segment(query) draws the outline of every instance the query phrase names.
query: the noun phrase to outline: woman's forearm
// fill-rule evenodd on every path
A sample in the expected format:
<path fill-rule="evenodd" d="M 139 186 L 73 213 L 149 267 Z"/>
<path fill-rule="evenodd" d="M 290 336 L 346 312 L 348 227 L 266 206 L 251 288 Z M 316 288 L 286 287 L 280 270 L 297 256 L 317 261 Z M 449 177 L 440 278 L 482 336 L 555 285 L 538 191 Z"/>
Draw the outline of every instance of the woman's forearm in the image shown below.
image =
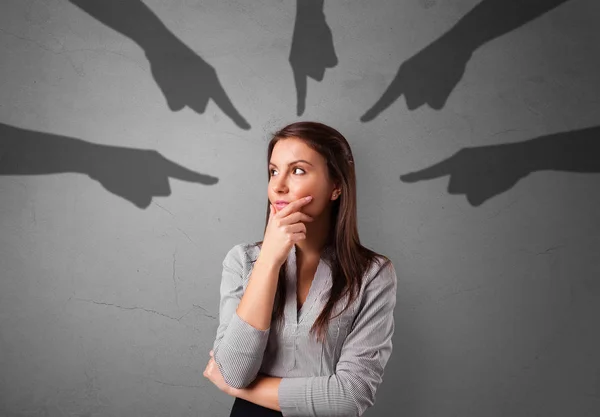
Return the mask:
<path fill-rule="evenodd" d="M 239 303 L 236 311 L 239 317 L 255 328 L 261 330 L 266 330 L 270 327 L 275 295 L 277 288 L 278 278 L 280 267 L 266 259 L 261 259 L 259 254 L 259 258 L 256 261 L 248 282 L 247 287 Z"/>
<path fill-rule="evenodd" d="M 229 394 L 264 407 L 278 411 L 282 411 L 279 405 L 278 393 L 279 385 L 282 378 L 259 374 L 255 380 L 247 387 L 242 389 L 231 388 Z"/>

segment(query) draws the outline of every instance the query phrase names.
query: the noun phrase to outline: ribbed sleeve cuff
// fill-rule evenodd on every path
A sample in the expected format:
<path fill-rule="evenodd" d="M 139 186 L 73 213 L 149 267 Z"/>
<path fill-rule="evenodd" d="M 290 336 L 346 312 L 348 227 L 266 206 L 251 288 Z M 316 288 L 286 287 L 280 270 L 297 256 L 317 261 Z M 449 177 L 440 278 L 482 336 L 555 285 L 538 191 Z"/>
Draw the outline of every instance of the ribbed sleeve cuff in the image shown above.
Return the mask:
<path fill-rule="evenodd" d="M 282 414 L 285 417 L 298 416 L 307 416 L 313 414 L 307 409 L 307 405 L 312 403 L 315 400 L 312 397 L 312 384 L 306 382 L 311 378 L 282 378 L 278 390 L 278 399 Z"/>
<path fill-rule="evenodd" d="M 248 355 L 262 358 L 269 338 L 270 328 L 265 330 L 260 330 L 255 328 L 241 318 L 234 312 L 221 343 L 226 345 L 240 353 Z"/>
<path fill-rule="evenodd" d="M 214 353 L 215 361 L 223 377 L 227 384 L 235 388 L 244 388 L 255 379 L 261 367 L 265 349 L 269 338 L 270 328 L 266 330 L 258 330 L 243 320 L 234 312 L 223 338 Z"/>

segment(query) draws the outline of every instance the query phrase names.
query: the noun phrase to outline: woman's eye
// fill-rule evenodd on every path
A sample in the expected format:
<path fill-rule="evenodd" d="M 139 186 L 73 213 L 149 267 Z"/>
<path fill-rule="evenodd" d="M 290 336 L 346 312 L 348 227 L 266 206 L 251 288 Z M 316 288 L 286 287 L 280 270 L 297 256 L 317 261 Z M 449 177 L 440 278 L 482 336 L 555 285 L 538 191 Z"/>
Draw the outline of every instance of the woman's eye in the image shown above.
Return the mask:
<path fill-rule="evenodd" d="M 305 171 L 303 169 L 299 167 L 295 167 L 294 170 L 299 170 L 303 172 Z M 275 169 L 270 169 L 269 171 L 271 176 L 273 175 L 273 171 L 275 171 Z"/>

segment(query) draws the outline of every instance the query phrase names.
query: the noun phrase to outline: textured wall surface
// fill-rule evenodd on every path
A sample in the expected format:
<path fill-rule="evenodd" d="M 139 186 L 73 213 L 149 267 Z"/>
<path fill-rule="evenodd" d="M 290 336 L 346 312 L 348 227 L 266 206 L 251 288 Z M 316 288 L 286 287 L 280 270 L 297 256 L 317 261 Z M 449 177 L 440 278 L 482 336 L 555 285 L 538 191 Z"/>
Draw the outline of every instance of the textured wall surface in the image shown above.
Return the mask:
<path fill-rule="evenodd" d="M 0 8 L 0 416 L 228 416 L 233 400 L 202 376 L 217 327 L 221 261 L 233 244 L 263 239 L 266 203 L 266 144 L 272 131 L 296 120 L 318 120 L 341 130 L 352 146 L 357 166 L 359 230 L 363 244 L 390 257 L 399 273 L 394 350 L 370 416 L 583 417 L 600 416 L 600 217 L 598 213 L 600 178 L 600 2 L 594 0 L 460 0 L 365 1 L 221 0 L 3 0 Z"/>

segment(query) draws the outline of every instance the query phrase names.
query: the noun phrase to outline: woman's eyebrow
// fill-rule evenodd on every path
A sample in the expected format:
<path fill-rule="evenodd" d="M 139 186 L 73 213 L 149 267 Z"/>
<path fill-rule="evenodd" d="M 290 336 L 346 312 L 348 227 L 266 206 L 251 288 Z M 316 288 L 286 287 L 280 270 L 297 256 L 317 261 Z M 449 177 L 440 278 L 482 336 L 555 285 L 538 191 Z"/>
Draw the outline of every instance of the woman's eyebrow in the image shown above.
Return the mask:
<path fill-rule="evenodd" d="M 288 165 L 291 165 L 298 162 L 303 162 L 308 164 L 312 166 L 314 165 L 307 161 L 302 159 L 298 159 L 298 160 L 291 161 Z M 269 166 L 270 165 L 277 167 L 278 166 L 271 162 L 269 162 Z"/>

